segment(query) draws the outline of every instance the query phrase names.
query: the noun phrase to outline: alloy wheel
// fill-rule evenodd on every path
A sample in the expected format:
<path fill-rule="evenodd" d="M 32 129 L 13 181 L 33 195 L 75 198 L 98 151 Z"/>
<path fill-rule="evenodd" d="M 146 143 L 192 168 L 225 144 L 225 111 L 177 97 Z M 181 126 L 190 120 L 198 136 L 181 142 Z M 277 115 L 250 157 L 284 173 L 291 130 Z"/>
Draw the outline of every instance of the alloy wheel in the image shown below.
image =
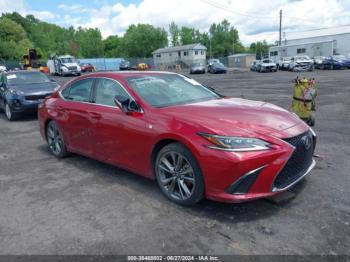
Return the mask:
<path fill-rule="evenodd" d="M 48 144 L 52 153 L 57 156 L 60 155 L 63 149 L 64 145 L 63 140 L 57 126 L 54 122 L 50 122 L 48 125 L 47 130 L 47 138 Z"/>
<path fill-rule="evenodd" d="M 170 197 L 177 200 L 185 200 L 189 199 L 192 195 L 195 189 L 195 180 L 194 171 L 191 165 L 187 159 L 183 155 L 178 152 L 172 151 L 167 151 L 160 159 L 157 166 L 159 177 L 160 186 L 162 186 L 166 194 Z"/>

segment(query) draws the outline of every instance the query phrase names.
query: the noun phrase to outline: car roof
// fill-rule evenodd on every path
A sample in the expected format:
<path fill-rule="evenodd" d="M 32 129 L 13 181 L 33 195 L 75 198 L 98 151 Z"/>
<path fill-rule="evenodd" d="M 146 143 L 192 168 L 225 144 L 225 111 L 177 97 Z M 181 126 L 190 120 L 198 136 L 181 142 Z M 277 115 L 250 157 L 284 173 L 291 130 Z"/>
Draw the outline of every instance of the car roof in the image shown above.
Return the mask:
<path fill-rule="evenodd" d="M 171 75 L 179 75 L 176 73 L 165 71 L 141 71 L 135 70 L 137 71 L 110 71 L 100 72 L 90 73 L 82 76 L 79 78 L 92 77 L 103 77 L 120 78 L 137 76 L 152 75 L 157 75 L 161 74 L 166 75 L 166 74 Z"/>
<path fill-rule="evenodd" d="M 38 70 L 14 70 L 12 71 L 6 71 L 5 74 L 9 74 L 20 73 L 30 73 L 34 72 L 37 73 L 43 73 Z"/>

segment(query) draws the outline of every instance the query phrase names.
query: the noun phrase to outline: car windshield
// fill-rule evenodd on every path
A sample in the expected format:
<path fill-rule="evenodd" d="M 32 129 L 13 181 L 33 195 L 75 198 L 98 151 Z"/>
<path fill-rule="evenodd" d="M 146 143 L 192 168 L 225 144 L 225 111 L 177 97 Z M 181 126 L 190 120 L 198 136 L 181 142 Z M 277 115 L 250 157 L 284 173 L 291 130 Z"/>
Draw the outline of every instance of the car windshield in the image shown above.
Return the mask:
<path fill-rule="evenodd" d="M 295 59 L 300 60 L 309 60 L 311 59 L 307 56 L 297 56 L 299 57 L 295 57 Z"/>
<path fill-rule="evenodd" d="M 49 78 L 44 74 L 40 72 L 12 72 L 6 75 L 7 83 L 10 85 L 17 85 L 30 84 L 34 84 L 45 83 L 50 82 Z"/>
<path fill-rule="evenodd" d="M 219 62 L 218 63 L 214 63 L 214 67 L 219 68 L 224 68 L 225 67 L 224 64 L 223 64 Z"/>
<path fill-rule="evenodd" d="M 127 82 L 136 93 L 149 104 L 155 107 L 165 107 L 175 105 L 185 104 L 216 99 L 220 96 L 206 88 L 194 80 L 181 75 L 171 74 L 159 74 L 157 75 L 140 75 L 126 78 Z"/>
<path fill-rule="evenodd" d="M 272 60 L 266 59 L 261 62 L 265 63 L 272 63 Z"/>
<path fill-rule="evenodd" d="M 61 58 L 60 61 L 61 59 L 61 63 L 74 63 L 77 61 L 73 58 Z"/>
<path fill-rule="evenodd" d="M 210 59 L 209 58 L 208 63 L 220 63 L 219 59 Z"/>
<path fill-rule="evenodd" d="M 338 56 L 333 56 L 334 60 L 337 61 L 341 61 L 345 59 L 346 59 L 346 57 L 342 55 L 336 55 Z"/>
<path fill-rule="evenodd" d="M 284 60 L 282 61 L 291 61 L 291 57 L 286 57 L 282 59 Z"/>
<path fill-rule="evenodd" d="M 194 63 L 190 66 L 195 67 L 202 66 L 202 64 L 200 63 Z"/>

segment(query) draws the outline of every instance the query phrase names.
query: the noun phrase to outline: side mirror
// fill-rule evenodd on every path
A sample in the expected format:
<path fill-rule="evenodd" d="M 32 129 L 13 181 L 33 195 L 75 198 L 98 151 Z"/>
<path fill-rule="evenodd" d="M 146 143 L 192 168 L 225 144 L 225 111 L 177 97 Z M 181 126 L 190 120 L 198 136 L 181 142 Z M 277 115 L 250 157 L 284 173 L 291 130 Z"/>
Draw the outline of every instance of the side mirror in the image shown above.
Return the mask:
<path fill-rule="evenodd" d="M 136 102 L 132 100 L 131 102 L 128 97 L 121 95 L 116 95 L 114 99 L 115 104 L 121 109 L 124 113 L 129 114 L 140 112 L 140 108 Z"/>
<path fill-rule="evenodd" d="M 115 104 L 125 113 L 127 113 L 129 110 L 130 99 L 125 96 L 121 95 L 116 95 L 114 99 Z"/>

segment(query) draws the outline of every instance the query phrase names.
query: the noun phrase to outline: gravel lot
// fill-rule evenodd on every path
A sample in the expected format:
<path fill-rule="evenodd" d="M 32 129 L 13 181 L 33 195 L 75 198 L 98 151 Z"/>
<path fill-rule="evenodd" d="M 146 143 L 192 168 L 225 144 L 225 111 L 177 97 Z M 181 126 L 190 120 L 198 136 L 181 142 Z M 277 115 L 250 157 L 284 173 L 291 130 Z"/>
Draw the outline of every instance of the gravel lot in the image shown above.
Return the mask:
<path fill-rule="evenodd" d="M 315 130 L 318 135 L 317 153 L 323 157 L 309 176 L 291 190 L 288 196 L 295 197 L 283 202 L 263 200 L 240 204 L 223 204 L 206 200 L 193 207 L 185 208 L 172 203 L 162 195 L 155 182 L 111 166 L 77 155 L 59 161 L 49 154 L 46 144 L 39 135 L 37 119 L 33 116 L 14 122 L 6 122 L 4 114 L 0 116 L 0 254 L 191 254 L 350 254 L 350 123 L 350 70 L 344 71 L 316 71 L 305 75 L 315 76 L 319 87 Z M 214 88 L 222 94 L 271 102 L 288 109 L 291 103 L 292 85 L 291 81 L 298 74 L 289 72 L 266 73 L 240 72 L 230 72 L 225 75 L 197 75 L 193 77 L 199 81 Z M 55 77 L 60 82 L 66 82 L 70 77 Z"/>

